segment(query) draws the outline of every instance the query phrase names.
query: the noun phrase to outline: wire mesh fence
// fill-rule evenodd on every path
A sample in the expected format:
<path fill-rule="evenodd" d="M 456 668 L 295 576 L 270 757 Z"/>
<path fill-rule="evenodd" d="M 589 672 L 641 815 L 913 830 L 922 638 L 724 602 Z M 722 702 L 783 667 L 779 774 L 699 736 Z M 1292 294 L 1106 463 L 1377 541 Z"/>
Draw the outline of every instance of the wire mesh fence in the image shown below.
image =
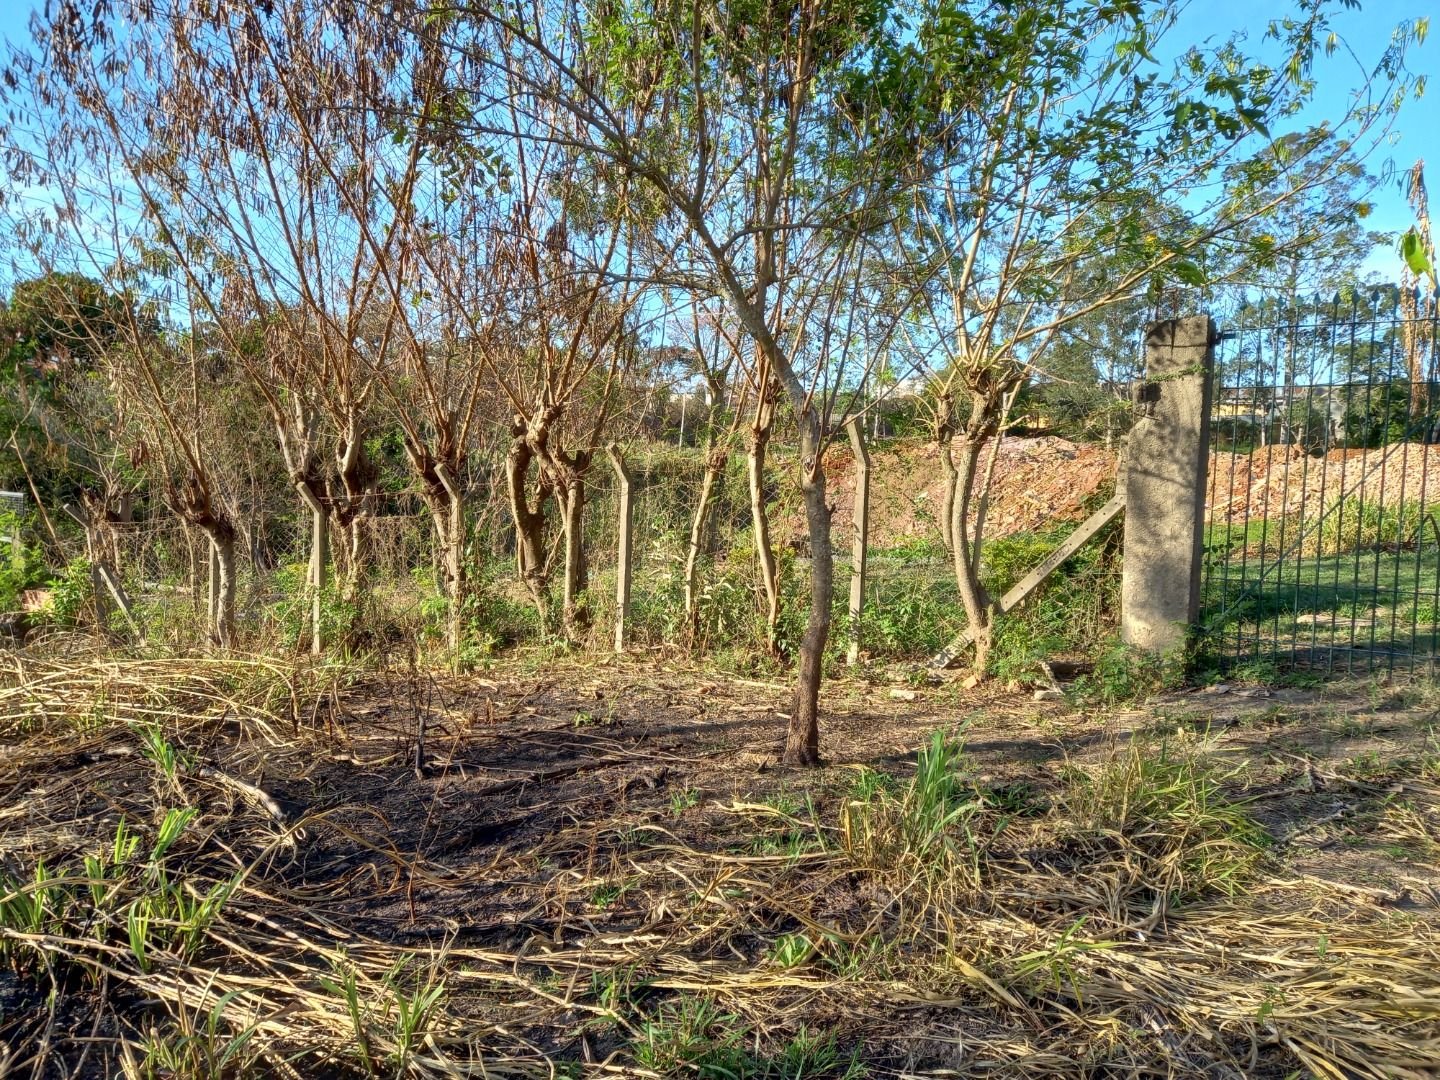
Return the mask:
<path fill-rule="evenodd" d="M 1391 288 L 1321 300 L 1259 305 L 1244 309 L 1222 338 L 1217 357 L 1218 385 L 1212 413 L 1208 511 L 1201 622 L 1207 649 L 1226 663 L 1249 660 L 1348 673 L 1433 670 L 1440 647 L 1440 375 L 1435 299 Z"/>

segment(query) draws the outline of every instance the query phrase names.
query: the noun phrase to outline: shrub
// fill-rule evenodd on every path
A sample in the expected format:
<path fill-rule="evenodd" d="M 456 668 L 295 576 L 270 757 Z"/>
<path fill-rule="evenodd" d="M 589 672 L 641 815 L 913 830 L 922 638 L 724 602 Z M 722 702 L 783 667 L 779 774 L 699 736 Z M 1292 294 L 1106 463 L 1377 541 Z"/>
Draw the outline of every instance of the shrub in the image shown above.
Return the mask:
<path fill-rule="evenodd" d="M 1158 749 L 1135 742 L 1118 758 L 1094 773 L 1072 770 L 1061 804 L 1064 819 L 1077 836 L 1097 837 L 1106 845 L 1119 848 L 1129 890 L 1177 902 L 1217 890 L 1233 895 L 1255 867 L 1269 841 L 1269 836 L 1244 808 L 1226 795 L 1223 785 L 1231 777 L 1197 754 L 1162 745 Z"/>
<path fill-rule="evenodd" d="M 1425 518 L 1433 516 L 1433 509 L 1424 509 L 1418 502 L 1407 502 L 1397 506 L 1383 506 L 1373 502 L 1363 502 L 1354 495 L 1328 503 L 1322 513 L 1318 528 L 1311 529 L 1301 542 L 1302 553 L 1309 557 L 1335 555 L 1376 548 L 1397 548 L 1412 545 L 1423 539 L 1420 533 L 1433 527 Z"/>
<path fill-rule="evenodd" d="M 1071 697 L 1077 704 L 1106 707 L 1138 701 L 1162 689 L 1179 685 L 1183 680 L 1185 664 L 1183 656 L 1160 657 L 1114 641 L 1098 655 L 1093 671 L 1076 680 Z"/>
<path fill-rule="evenodd" d="M 79 624 L 87 608 L 91 608 L 94 602 L 94 586 L 90 562 L 84 558 L 77 558 L 70 561 L 58 576 L 49 583 L 51 598 L 47 611 L 49 618 L 59 626 L 72 627 Z"/>
<path fill-rule="evenodd" d="M 308 583 L 308 563 L 287 563 L 276 569 L 273 585 L 280 595 L 269 607 L 269 615 L 286 648 L 294 648 L 309 640 L 312 632 L 311 607 L 311 590 Z M 361 620 L 358 602 L 341 597 L 336 587 L 333 575 L 329 575 L 321 595 L 321 630 L 324 641 L 329 645 L 349 642 Z"/>
<path fill-rule="evenodd" d="M 0 611 L 13 611 L 19 609 L 21 593 L 44 581 L 44 567 L 38 548 L 30 545 L 3 543 L 3 548 L 0 552 Z M 21 516 L 11 511 L 0 511 L 0 535 L 14 537 L 22 533 L 24 522 Z"/>

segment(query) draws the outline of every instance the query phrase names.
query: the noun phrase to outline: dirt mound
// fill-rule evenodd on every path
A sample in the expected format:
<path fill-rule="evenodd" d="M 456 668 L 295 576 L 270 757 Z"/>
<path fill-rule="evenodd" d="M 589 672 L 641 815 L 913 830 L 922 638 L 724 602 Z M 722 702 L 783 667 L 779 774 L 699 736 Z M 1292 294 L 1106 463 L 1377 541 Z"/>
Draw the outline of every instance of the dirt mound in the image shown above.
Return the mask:
<path fill-rule="evenodd" d="M 1084 502 L 1115 475 L 1115 454 L 1100 447 L 1080 444 L 1054 436 L 1022 437 L 1004 437 L 999 447 L 987 529 L 989 537 L 1036 530 L 1052 523 L 1084 519 Z M 887 548 L 918 539 L 940 540 L 940 516 L 945 486 L 939 451 L 935 444 L 916 440 L 890 443 L 871 450 L 871 545 Z M 837 547 L 847 543 L 853 521 L 855 461 L 847 444 L 833 448 L 826 457 L 827 489 L 834 511 L 832 521 Z M 801 539 L 806 535 L 801 507 L 784 507 L 782 535 Z"/>
<path fill-rule="evenodd" d="M 1393 507 L 1408 503 L 1433 503 L 1440 495 L 1440 447 L 1401 442 L 1388 447 L 1372 449 L 1336 449 L 1322 456 L 1310 456 L 1294 445 L 1269 446 L 1250 453 L 1213 452 L 1207 496 L 1207 517 L 1216 522 L 1239 524 L 1250 519 L 1300 514 L 1312 518 L 1340 497 L 1355 498 L 1368 504 Z"/>
<path fill-rule="evenodd" d="M 1302 513 L 1310 519 L 1343 495 L 1386 507 L 1440 501 L 1440 447 L 1403 442 L 1381 449 L 1335 449 L 1322 456 L 1310 455 L 1296 445 L 1274 445 L 1246 453 L 1212 451 L 1206 496 L 1207 520 L 1239 524 L 1250 519 Z M 1041 529 L 1053 523 L 1083 520 L 1087 503 L 1115 474 L 1116 454 L 1099 446 L 1076 443 L 1056 436 L 1012 437 L 1001 440 L 986 535 L 999 536 Z M 917 440 L 893 442 L 871 450 L 871 545 L 884 548 L 918 540 L 938 540 L 945 481 L 937 446 Z M 833 447 L 826 459 L 828 494 L 835 511 L 832 518 L 836 547 L 846 546 L 852 525 L 855 463 L 849 445 Z M 777 515 L 778 534 L 800 543 L 807 534 L 798 498 Z"/>

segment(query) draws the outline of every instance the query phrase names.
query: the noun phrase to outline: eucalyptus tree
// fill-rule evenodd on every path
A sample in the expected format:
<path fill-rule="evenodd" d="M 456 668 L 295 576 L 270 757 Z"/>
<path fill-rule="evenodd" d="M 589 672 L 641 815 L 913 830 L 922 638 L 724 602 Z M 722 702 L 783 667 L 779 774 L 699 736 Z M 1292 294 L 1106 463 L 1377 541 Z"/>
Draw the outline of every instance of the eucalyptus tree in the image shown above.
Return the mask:
<path fill-rule="evenodd" d="M 1180 8 L 1167 0 L 1066 0 L 989 6 L 936 0 L 923 4 L 908 48 L 924 59 L 908 92 L 916 153 L 935 162 L 928 179 L 914 186 L 914 213 L 906 223 L 920 316 L 933 336 L 933 384 L 939 399 L 937 437 L 954 496 L 947 516 L 956 579 L 975 645 L 974 668 L 984 674 L 996 608 L 980 577 L 987 497 L 1001 431 L 1026 380 L 1043 368 L 1047 352 L 1065 327 L 1139 294 L 1163 304 L 1174 290 L 1205 287 L 1222 250 L 1233 268 L 1236 251 L 1253 262 L 1269 258 L 1275 245 L 1249 226 L 1324 182 L 1331 170 L 1378 137 L 1395 102 L 1409 86 L 1402 59 L 1413 28 L 1402 30 L 1369 79 L 1374 95 L 1351 108 L 1338 139 L 1288 139 L 1278 130 L 1314 92 L 1313 59 L 1331 41 L 1327 0 L 1301 0 L 1293 14 L 1270 25 L 1270 51 L 1282 54 L 1273 65 L 1244 52 L 1238 37 L 1214 47 L 1192 47 L 1168 67 L 1154 59 Z"/>
<path fill-rule="evenodd" d="M 449 36 L 453 53 L 465 60 L 476 95 L 497 83 L 494 68 L 507 69 L 506 85 L 522 89 L 510 101 L 526 115 L 525 138 L 560 142 L 582 154 L 601 182 L 625 185 L 652 225 L 652 238 L 637 242 L 653 276 L 702 296 L 718 296 L 777 381 L 799 429 L 798 472 L 810 539 L 810 604 L 784 758 L 790 764 L 818 762 L 818 697 L 823 656 L 830 629 L 833 573 L 823 454 L 840 427 L 835 414 L 842 373 L 856 362 L 842 324 L 828 319 L 851 294 L 856 271 L 868 253 L 868 237 L 882 229 L 893 190 L 889 168 L 875 168 L 892 148 L 877 97 L 877 68 L 894 52 L 901 25 L 875 0 L 771 6 L 708 0 L 641 4 L 624 1 L 595 4 L 475 6 Z"/>

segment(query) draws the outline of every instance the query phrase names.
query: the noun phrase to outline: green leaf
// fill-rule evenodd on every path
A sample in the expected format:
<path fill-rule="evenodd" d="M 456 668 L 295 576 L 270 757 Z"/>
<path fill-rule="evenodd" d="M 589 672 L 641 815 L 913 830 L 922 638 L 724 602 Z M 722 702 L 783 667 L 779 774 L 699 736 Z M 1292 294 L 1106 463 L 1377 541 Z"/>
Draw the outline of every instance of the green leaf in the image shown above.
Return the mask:
<path fill-rule="evenodd" d="M 1198 265 L 1189 261 L 1179 261 L 1173 264 L 1173 271 L 1175 278 L 1184 284 L 1192 286 L 1203 286 L 1206 282 L 1205 274 Z"/>
<path fill-rule="evenodd" d="M 1431 269 L 1431 264 L 1424 249 L 1423 241 L 1416 229 L 1412 226 L 1402 237 L 1400 245 L 1400 253 L 1410 270 L 1417 275 L 1425 273 Z"/>

